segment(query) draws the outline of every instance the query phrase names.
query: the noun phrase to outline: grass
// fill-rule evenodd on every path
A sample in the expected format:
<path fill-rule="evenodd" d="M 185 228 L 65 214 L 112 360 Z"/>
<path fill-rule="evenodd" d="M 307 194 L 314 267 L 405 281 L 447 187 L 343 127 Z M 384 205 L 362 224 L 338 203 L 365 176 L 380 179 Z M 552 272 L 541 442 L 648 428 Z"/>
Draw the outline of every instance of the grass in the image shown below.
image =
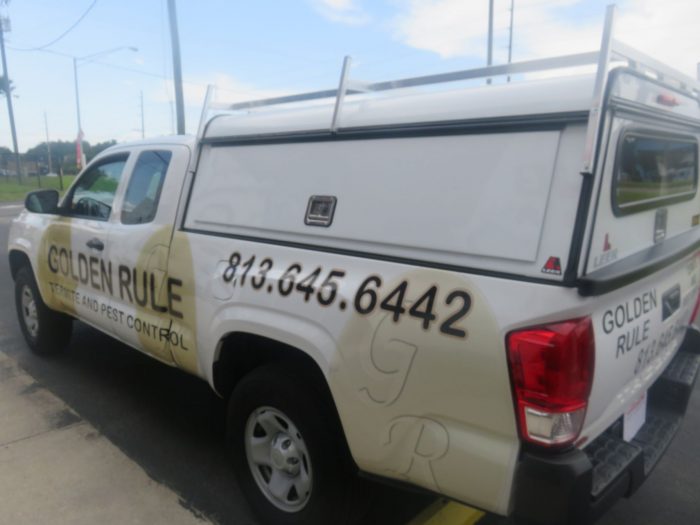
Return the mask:
<path fill-rule="evenodd" d="M 0 177 L 0 202 L 16 202 L 23 201 L 28 192 L 39 189 L 58 189 L 62 195 L 72 182 L 75 176 L 63 176 L 63 191 L 60 190 L 59 177 L 41 177 L 41 188 L 38 187 L 37 177 L 23 177 L 21 184 L 17 181 L 16 177 Z"/>
<path fill-rule="evenodd" d="M 617 189 L 617 201 L 618 205 L 630 204 L 644 200 L 675 196 L 694 192 L 694 186 L 692 181 L 675 181 L 670 183 L 648 182 L 619 182 Z"/>

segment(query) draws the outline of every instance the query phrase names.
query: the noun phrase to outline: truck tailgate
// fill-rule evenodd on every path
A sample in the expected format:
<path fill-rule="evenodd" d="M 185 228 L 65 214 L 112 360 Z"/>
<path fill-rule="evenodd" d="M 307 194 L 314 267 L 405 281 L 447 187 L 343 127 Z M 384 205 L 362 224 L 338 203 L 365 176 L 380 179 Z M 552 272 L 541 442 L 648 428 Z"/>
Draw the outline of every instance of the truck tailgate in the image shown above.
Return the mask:
<path fill-rule="evenodd" d="M 700 264 L 696 256 L 690 255 L 647 277 L 623 288 L 602 296 L 593 316 L 596 346 L 596 358 L 594 380 L 582 437 L 584 439 L 594 438 L 622 417 L 624 438 L 632 439 L 645 419 L 646 393 L 670 362 L 682 342 L 698 297 L 698 275 Z"/>

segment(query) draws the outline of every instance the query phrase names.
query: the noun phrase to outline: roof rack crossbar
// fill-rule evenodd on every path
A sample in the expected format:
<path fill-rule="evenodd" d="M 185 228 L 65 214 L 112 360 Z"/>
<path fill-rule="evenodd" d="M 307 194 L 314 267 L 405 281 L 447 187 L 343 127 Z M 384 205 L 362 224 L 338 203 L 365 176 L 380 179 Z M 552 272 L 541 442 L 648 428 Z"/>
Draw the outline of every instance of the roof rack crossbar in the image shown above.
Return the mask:
<path fill-rule="evenodd" d="M 595 64 L 598 57 L 598 52 L 583 53 L 556 57 L 532 60 L 508 64 L 489 66 L 480 68 L 426 76 L 374 83 L 368 86 L 373 91 L 378 91 L 436 84 L 440 83 L 478 79 L 516 74 L 539 72 L 564 68 L 576 67 Z"/>
<path fill-rule="evenodd" d="M 613 38 L 616 6 L 612 4 L 607 7 L 604 28 L 600 50 L 592 104 L 590 112 L 584 158 L 583 173 L 590 173 L 594 168 L 594 161 L 596 157 L 596 145 L 600 129 L 601 113 L 609 75 L 610 64 L 616 60 L 621 60 L 627 63 L 628 67 L 643 73 L 649 74 L 666 83 L 672 85 L 700 102 L 700 82 L 619 41 Z"/>
<path fill-rule="evenodd" d="M 694 93 L 700 92 L 700 85 L 697 80 L 680 72 L 676 71 L 655 59 L 644 54 L 626 44 L 621 42 L 616 39 L 612 39 L 612 48 L 613 56 L 619 58 L 627 60 L 634 69 L 651 72 L 667 82 L 674 83 L 683 90 Z"/>
<path fill-rule="evenodd" d="M 344 59 L 339 85 L 337 92 L 335 105 L 330 128 L 331 132 L 336 133 L 337 129 L 343 102 L 346 94 L 349 77 L 349 72 L 352 60 L 350 56 L 346 56 Z"/>
<path fill-rule="evenodd" d="M 612 53 L 612 37 L 614 26 L 616 5 L 609 5 L 606 10 L 606 15 L 600 50 L 598 54 L 598 64 L 594 86 L 593 97 L 589 116 L 584 149 L 584 160 L 583 173 L 592 173 L 596 156 L 596 147 L 599 134 L 608 76 L 608 71 Z"/>
<path fill-rule="evenodd" d="M 622 61 L 630 68 L 659 79 L 677 88 L 700 102 L 700 81 L 683 74 L 613 38 L 613 31 L 616 7 L 613 3 L 607 7 L 606 16 L 600 49 L 597 51 L 490 66 L 438 74 L 376 82 L 362 82 L 350 78 L 351 57 L 345 57 L 338 88 L 268 98 L 230 104 L 214 103 L 212 93 L 208 92 L 203 110 L 198 136 L 202 138 L 206 127 L 214 112 L 227 113 L 279 105 L 335 98 L 330 130 L 335 133 L 340 127 L 340 118 L 345 98 L 351 95 L 469 80 L 488 79 L 499 76 L 542 72 L 560 69 L 595 65 L 597 70 L 589 118 L 583 172 L 590 172 L 594 167 L 595 152 L 611 63 Z"/>
<path fill-rule="evenodd" d="M 370 83 L 353 80 L 346 78 L 347 86 L 346 94 L 357 94 L 367 92 L 374 92 L 459 81 L 479 79 L 490 77 L 536 72 L 597 64 L 599 52 L 584 53 L 498 65 L 431 75 Z M 231 111 L 251 109 L 261 107 L 328 98 L 337 97 L 338 89 L 324 90 L 236 103 L 228 105 L 227 109 Z"/>

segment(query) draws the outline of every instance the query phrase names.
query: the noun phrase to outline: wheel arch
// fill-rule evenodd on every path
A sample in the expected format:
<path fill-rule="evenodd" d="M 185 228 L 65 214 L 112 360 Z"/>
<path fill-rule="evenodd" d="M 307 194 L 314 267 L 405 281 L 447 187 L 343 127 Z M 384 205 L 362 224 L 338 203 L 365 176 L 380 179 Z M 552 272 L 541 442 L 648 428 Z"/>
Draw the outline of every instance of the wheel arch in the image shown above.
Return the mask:
<path fill-rule="evenodd" d="M 334 418 L 335 425 L 347 453 L 347 459 L 357 468 L 352 458 L 336 403 L 326 376 L 321 366 L 314 357 L 302 349 L 281 341 L 254 333 L 243 331 L 229 332 L 220 339 L 217 350 L 217 359 L 213 362 L 212 377 L 212 385 L 218 394 L 225 398 L 229 397 L 240 380 L 257 368 L 276 362 L 286 362 L 301 373 L 325 399 Z"/>
<path fill-rule="evenodd" d="M 22 267 L 27 266 L 32 272 L 34 275 L 34 271 L 29 256 L 23 251 L 16 249 L 12 249 L 9 253 L 9 261 L 12 279 L 15 280 L 17 274 Z"/>
<path fill-rule="evenodd" d="M 326 377 L 319 363 L 307 352 L 297 347 L 279 340 L 248 331 L 237 331 L 228 333 L 221 337 L 217 346 L 216 356 L 212 371 L 212 379 L 215 390 L 223 397 L 228 397 L 237 384 L 243 377 L 256 368 L 269 363 L 279 361 L 289 361 L 299 367 L 303 367 L 315 381 L 323 385 L 330 391 Z"/>

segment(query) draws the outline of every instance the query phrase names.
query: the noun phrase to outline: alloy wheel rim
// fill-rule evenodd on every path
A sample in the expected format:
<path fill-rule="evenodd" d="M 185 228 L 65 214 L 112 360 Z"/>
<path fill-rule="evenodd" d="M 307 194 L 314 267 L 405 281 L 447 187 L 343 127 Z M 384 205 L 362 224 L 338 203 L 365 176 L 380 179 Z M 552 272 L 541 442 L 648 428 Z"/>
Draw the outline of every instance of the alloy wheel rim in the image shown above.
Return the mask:
<path fill-rule="evenodd" d="M 36 303 L 33 292 L 28 285 L 24 285 L 21 292 L 21 301 L 23 320 L 28 333 L 32 338 L 36 338 L 39 331 L 39 322 Z"/>
<path fill-rule="evenodd" d="M 245 446 L 247 461 L 254 479 L 260 490 L 275 507 L 286 512 L 297 512 L 303 509 L 309 501 L 312 489 L 312 469 L 307 447 L 299 430 L 289 417 L 277 409 L 270 407 L 260 407 L 252 412 L 248 419 L 245 430 Z"/>

